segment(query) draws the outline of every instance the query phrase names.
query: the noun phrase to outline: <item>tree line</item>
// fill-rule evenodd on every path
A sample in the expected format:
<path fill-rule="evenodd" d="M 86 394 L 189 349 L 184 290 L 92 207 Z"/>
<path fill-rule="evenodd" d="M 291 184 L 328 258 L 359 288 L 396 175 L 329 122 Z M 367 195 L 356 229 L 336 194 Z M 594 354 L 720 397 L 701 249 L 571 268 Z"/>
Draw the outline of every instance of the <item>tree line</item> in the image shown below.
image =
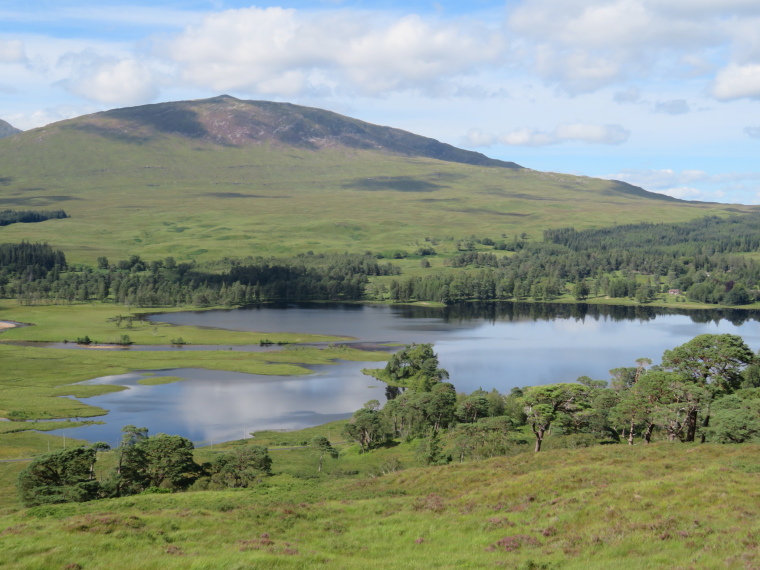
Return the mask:
<path fill-rule="evenodd" d="M 19 299 L 23 303 L 110 300 L 138 307 L 184 305 L 244 305 L 268 301 L 377 299 L 395 302 L 432 301 L 449 304 L 472 300 L 487 301 L 551 301 L 569 293 L 579 302 L 591 297 L 630 298 L 645 304 L 669 290 L 694 302 L 738 306 L 750 303 L 760 298 L 760 264 L 750 255 L 760 249 L 760 213 L 728 218 L 709 217 L 680 224 L 636 224 L 580 231 L 570 228 L 544 231 L 544 241 L 536 244 L 522 237 L 507 243 L 484 238 L 468 240 L 459 253 L 444 262 L 462 271 L 369 283 L 372 277 L 401 275 L 398 266 L 380 260 L 380 254 L 300 254 L 289 258 L 253 257 L 203 262 L 177 262 L 171 257 L 145 262 L 137 254 L 111 264 L 105 256 L 98 259 L 97 267 L 67 266 L 64 254 L 44 244 L 0 244 L 0 296 Z M 432 246 L 419 249 L 423 262 L 436 253 Z M 475 250 L 476 245 L 493 249 Z M 511 254 L 496 253 L 507 249 Z"/>
<path fill-rule="evenodd" d="M 1 244 L 0 249 L 0 297 L 16 298 L 23 304 L 46 302 L 68 303 L 87 300 L 113 301 L 136 307 L 187 305 L 203 306 L 222 305 L 239 306 L 271 301 L 314 300 L 362 300 L 369 276 L 396 275 L 401 271 L 395 265 L 380 262 L 373 254 L 338 254 L 322 255 L 306 254 L 288 258 L 248 258 L 237 260 L 227 258 L 202 264 L 176 262 L 172 257 L 148 262 L 135 255 L 112 264 L 104 257 L 99 258 L 97 267 L 81 266 L 68 267 L 64 255 L 43 244 Z"/>
<path fill-rule="evenodd" d="M 571 292 L 579 302 L 593 295 L 635 299 L 642 303 L 650 302 L 660 293 L 677 290 L 693 302 L 742 306 L 755 301 L 760 295 L 760 264 L 751 257 L 737 254 L 757 252 L 760 248 L 760 213 L 743 216 L 724 219 L 711 217 L 680 224 L 639 224 L 581 231 L 570 228 L 546 230 L 542 243 L 525 242 L 510 255 L 497 254 L 490 251 L 463 251 L 446 261 L 451 267 L 470 269 L 454 274 L 410 277 L 404 280 L 393 280 L 387 288 L 375 288 L 371 293 L 377 298 L 388 296 L 391 300 L 403 302 L 419 300 L 453 303 L 465 300 L 519 300 L 528 299 L 548 301 Z"/>
<path fill-rule="evenodd" d="M 60 250 L 55 250 L 47 244 L 23 242 L 19 244 L 7 243 L 0 243 L 0 286 L 13 278 L 30 282 L 43 278 L 55 270 L 59 271 L 67 267 L 65 255 Z"/>
<path fill-rule="evenodd" d="M 70 217 L 62 210 L 56 210 L 52 211 L 40 210 L 18 210 L 6 209 L 0 211 L 0 227 L 16 223 L 35 223 L 45 221 L 51 219 L 61 219 Z"/>
<path fill-rule="evenodd" d="M 739 253 L 760 250 L 760 214 L 751 213 L 746 215 L 723 218 L 715 216 L 708 216 L 683 223 L 664 223 L 656 224 L 648 223 L 628 224 L 578 231 L 571 227 L 543 231 L 544 242 L 562 245 L 574 251 L 587 251 L 647 249 L 673 253 L 679 256 L 710 255 L 717 253 Z"/>

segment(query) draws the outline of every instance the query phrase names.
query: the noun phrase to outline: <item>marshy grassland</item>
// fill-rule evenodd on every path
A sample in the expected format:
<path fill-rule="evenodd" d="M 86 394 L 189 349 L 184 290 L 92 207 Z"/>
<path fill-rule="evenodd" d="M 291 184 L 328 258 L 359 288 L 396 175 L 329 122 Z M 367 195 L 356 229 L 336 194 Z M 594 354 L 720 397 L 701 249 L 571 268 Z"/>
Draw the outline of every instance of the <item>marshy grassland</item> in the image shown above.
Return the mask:
<path fill-rule="evenodd" d="M 0 321 L 12 321 L 35 325 L 6 329 L 0 335 L 0 343 L 10 341 L 55 342 L 75 342 L 77 338 L 88 336 L 96 343 L 118 343 L 122 335 L 127 334 L 132 343 L 140 345 L 172 345 L 172 340 L 180 338 L 190 345 L 258 344 L 262 341 L 286 344 L 294 343 L 335 342 L 350 340 L 345 337 L 291 333 L 262 333 L 189 326 L 179 326 L 140 320 L 140 315 L 181 311 L 189 308 L 131 308 L 115 303 L 93 302 L 89 303 L 29 305 L 23 306 L 11 299 L 0 299 Z"/>
<path fill-rule="evenodd" d="M 13 417 L 29 419 L 87 417 L 101 415 L 104 411 L 76 400 L 59 397 L 64 395 L 83 398 L 122 389 L 112 385 L 77 385 L 82 381 L 100 376 L 122 374 L 130 371 L 193 367 L 278 376 L 309 374 L 308 370 L 300 365 L 327 364 L 338 358 L 343 360 L 380 361 L 387 359 L 387 354 L 361 351 L 334 344 L 325 348 L 309 347 L 261 352 L 241 352 L 224 350 L 224 345 L 257 344 L 264 340 L 274 343 L 338 342 L 346 338 L 305 334 L 240 332 L 189 326 L 177 326 L 140 320 L 136 317 L 131 322 L 125 318 L 118 328 L 113 319 L 118 315 L 132 315 L 122 306 L 98 303 L 69 305 L 21 306 L 4 299 L 0 304 L 0 320 L 15 321 L 34 325 L 7 329 L 0 335 L 0 350 L 3 366 L 0 382 L 3 398 L 0 402 L 0 417 Z M 108 348 L 97 344 L 79 349 L 36 347 L 33 342 L 75 342 L 77 338 L 88 336 L 95 343 L 116 343 L 125 333 L 134 344 L 167 345 L 180 338 L 189 344 L 218 345 L 217 350 L 134 351 Z M 13 345 L 11 341 L 30 341 L 26 346 Z"/>
<path fill-rule="evenodd" d="M 300 347 L 296 349 L 267 352 L 245 352 L 218 350 L 208 351 L 124 351 L 78 350 L 25 347 L 0 344 L 0 357 L 3 363 L 3 374 L 0 378 L 0 388 L 3 394 L 0 416 L 32 419 L 90 417 L 104 414 L 103 410 L 63 396 L 82 398 L 123 389 L 113 385 L 84 385 L 76 383 L 99 376 L 123 374 L 135 370 L 152 370 L 188 367 L 278 376 L 303 375 L 311 373 L 301 365 L 330 364 L 336 359 L 362 361 L 385 361 L 388 357 L 387 353 L 362 351 L 345 347 L 315 348 Z"/>

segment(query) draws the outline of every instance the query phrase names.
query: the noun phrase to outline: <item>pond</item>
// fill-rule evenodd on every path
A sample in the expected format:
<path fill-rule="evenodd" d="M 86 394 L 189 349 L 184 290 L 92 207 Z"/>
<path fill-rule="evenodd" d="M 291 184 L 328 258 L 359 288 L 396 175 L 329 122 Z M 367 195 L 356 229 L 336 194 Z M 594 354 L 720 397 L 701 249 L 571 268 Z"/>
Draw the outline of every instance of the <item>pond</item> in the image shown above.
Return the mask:
<path fill-rule="evenodd" d="M 460 392 L 495 388 L 506 394 L 514 387 L 572 381 L 582 375 L 608 380 L 610 368 L 635 365 L 636 358 L 647 357 L 658 363 L 663 352 L 704 333 L 741 335 L 754 351 L 760 346 L 759 313 L 735 310 L 683 311 L 636 307 L 502 303 L 498 304 L 466 304 L 443 308 L 377 305 L 331 304 L 297 304 L 240 309 L 172 313 L 147 317 L 152 321 L 262 332 L 299 332 L 352 337 L 365 348 L 390 343 L 433 342 L 442 366 L 450 372 L 450 380 Z M 296 378 L 271 377 L 192 369 L 157 371 L 156 375 L 186 377 L 184 382 L 154 386 L 138 385 L 139 373 L 93 379 L 90 383 L 112 383 L 128 386 L 129 390 L 86 399 L 87 403 L 111 410 L 103 419 L 107 424 L 66 430 L 68 436 L 116 443 L 121 426 L 128 424 L 148 427 L 152 433 L 161 432 L 184 435 L 200 445 L 237 438 L 251 431 L 265 429 L 297 429 L 347 417 L 369 399 L 384 400 L 384 387 L 360 372 L 361 368 L 378 367 L 376 363 L 340 362 L 330 366 L 311 367 L 315 375 Z"/>

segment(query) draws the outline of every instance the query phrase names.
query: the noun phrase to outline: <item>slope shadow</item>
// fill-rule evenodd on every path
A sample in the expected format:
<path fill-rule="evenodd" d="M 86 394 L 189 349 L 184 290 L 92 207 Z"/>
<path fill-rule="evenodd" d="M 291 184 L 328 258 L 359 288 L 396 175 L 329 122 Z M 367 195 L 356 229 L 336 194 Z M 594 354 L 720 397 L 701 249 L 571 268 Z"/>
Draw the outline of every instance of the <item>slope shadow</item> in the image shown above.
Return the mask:
<path fill-rule="evenodd" d="M 193 138 L 202 138 L 208 136 L 209 132 L 199 119 L 196 111 L 176 105 L 168 104 L 157 104 L 138 107 L 112 110 L 104 113 L 105 116 L 122 120 L 126 120 L 149 127 L 159 132 L 169 134 L 176 134 Z"/>
<path fill-rule="evenodd" d="M 210 192 L 201 194 L 201 196 L 211 197 L 225 199 L 252 198 L 274 198 L 279 199 L 286 198 L 290 198 L 290 196 L 272 196 L 251 194 L 247 194 L 232 192 Z"/>
<path fill-rule="evenodd" d="M 93 124 L 87 123 L 85 124 L 68 125 L 62 128 L 65 128 L 96 135 L 112 140 L 125 143 L 142 145 L 150 141 L 150 137 L 121 132 L 111 128 Z"/>
<path fill-rule="evenodd" d="M 443 185 L 437 184 L 407 176 L 400 176 L 396 177 L 385 177 L 358 179 L 343 185 L 343 188 L 360 190 L 361 191 L 384 191 L 389 190 L 401 192 L 424 193 L 433 192 L 448 187 Z"/>

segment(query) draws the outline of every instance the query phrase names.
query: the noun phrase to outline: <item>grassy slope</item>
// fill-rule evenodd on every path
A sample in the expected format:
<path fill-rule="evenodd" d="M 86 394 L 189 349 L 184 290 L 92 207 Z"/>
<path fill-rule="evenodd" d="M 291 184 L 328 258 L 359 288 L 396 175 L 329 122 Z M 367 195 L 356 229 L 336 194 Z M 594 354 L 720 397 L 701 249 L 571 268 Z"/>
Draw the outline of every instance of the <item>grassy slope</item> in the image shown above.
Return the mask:
<path fill-rule="evenodd" d="M 760 502 L 757 488 L 758 446 L 738 446 L 657 444 L 649 447 L 606 446 L 579 450 L 559 450 L 428 469 L 414 468 L 377 478 L 301 480 L 280 474 L 253 491 L 188 493 L 176 495 L 151 496 L 24 510 L 0 518 L 4 547 L 0 552 L 0 564 L 15 568 L 58 568 L 77 563 L 83 568 L 298 568 L 311 567 L 354 568 L 486 567 L 539 568 L 671 568 L 756 567 L 760 561 Z"/>
<path fill-rule="evenodd" d="M 581 228 L 637 221 L 665 222 L 690 219 L 711 213 L 746 211 L 750 207 L 673 202 L 625 194 L 614 182 L 525 170 L 464 165 L 422 158 L 412 158 L 338 147 L 316 151 L 268 146 L 224 147 L 195 139 L 156 134 L 146 140 L 128 141 L 71 128 L 71 123 L 61 123 L 0 141 L 0 208 L 64 208 L 72 218 L 35 224 L 16 224 L 0 229 L 0 241 L 41 240 L 63 249 L 71 261 L 93 262 L 102 254 L 113 260 L 137 253 L 150 260 L 172 255 L 179 259 L 288 253 L 303 251 L 387 251 L 399 248 L 413 251 L 428 236 L 441 239 L 511 235 L 525 231 L 537 238 L 544 228 L 572 225 Z M 454 250 L 453 241 L 442 241 L 439 251 Z"/>

